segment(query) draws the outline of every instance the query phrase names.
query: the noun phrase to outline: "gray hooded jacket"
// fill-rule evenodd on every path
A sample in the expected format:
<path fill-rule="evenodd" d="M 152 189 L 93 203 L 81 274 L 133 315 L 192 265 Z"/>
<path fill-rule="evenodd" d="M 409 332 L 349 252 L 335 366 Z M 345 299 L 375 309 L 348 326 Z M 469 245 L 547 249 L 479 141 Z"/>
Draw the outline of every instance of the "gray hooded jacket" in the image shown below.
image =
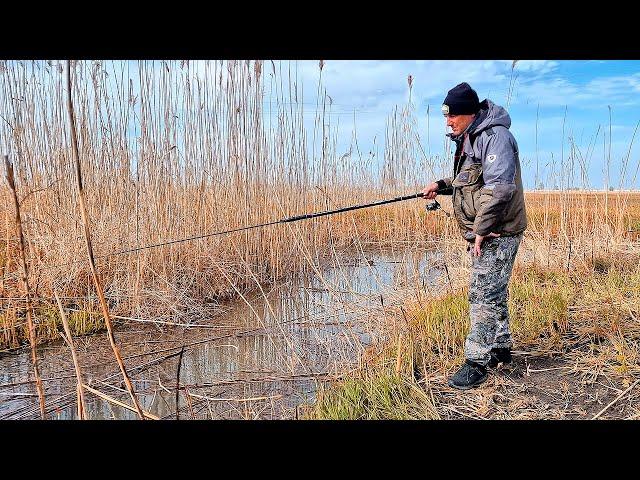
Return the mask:
<path fill-rule="evenodd" d="M 487 99 L 480 103 L 480 110 L 475 119 L 465 132 L 457 137 L 449 136 L 455 141 L 457 146 L 454 164 L 454 176 L 437 181 L 442 194 L 453 194 L 453 205 L 455 216 L 465 239 L 472 242 L 475 238 L 475 234 L 486 235 L 492 232 L 506 236 L 519 234 L 526 229 L 527 222 L 517 143 L 510 131 L 511 121 L 509 114 L 504 108 Z"/>

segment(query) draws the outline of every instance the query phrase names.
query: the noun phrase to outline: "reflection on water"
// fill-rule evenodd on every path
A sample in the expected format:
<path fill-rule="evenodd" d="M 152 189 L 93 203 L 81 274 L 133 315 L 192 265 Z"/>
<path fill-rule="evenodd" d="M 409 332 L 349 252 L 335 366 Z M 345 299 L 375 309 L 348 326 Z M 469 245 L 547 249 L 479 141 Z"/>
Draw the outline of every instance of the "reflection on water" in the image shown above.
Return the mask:
<path fill-rule="evenodd" d="M 404 287 L 424 288 L 425 282 L 432 283 L 440 274 L 437 253 L 404 253 L 367 254 L 365 258 L 336 261 L 334 267 L 292 285 L 288 283 L 236 302 L 221 316 L 198 321 L 195 328 L 172 327 L 135 323 L 119 326 L 116 337 L 142 409 L 162 418 L 176 418 L 176 391 L 178 367 L 180 362 L 179 394 L 178 398 L 180 418 L 295 418 L 298 404 L 312 400 L 319 383 L 329 374 L 340 372 L 354 363 L 364 347 L 381 337 L 387 319 L 385 310 L 399 301 L 396 294 Z M 63 344 L 39 347 L 39 365 L 44 383 L 48 414 L 55 419 L 76 419 L 75 377 L 68 348 Z M 0 418 L 39 418 L 28 349 L 0 357 Z M 104 334 L 75 339 L 85 383 L 113 398 L 132 404 Z M 88 417 L 92 419 L 136 419 L 137 414 L 88 393 L 86 397 Z"/>

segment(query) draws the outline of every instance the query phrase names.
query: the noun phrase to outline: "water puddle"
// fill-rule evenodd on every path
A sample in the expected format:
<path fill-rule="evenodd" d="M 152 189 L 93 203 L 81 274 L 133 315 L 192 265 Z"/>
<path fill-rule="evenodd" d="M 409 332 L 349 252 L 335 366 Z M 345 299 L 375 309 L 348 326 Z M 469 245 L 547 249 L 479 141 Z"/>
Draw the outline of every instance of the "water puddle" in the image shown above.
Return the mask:
<path fill-rule="evenodd" d="M 442 278 L 438 253 L 424 251 L 380 252 L 335 262 L 333 267 L 299 282 L 280 285 L 225 306 L 225 313 L 209 319 L 201 319 L 190 328 L 170 326 L 164 324 L 127 322 L 117 325 L 116 338 L 142 408 L 158 418 L 176 418 L 176 398 L 181 418 L 217 419 L 228 418 L 247 419 L 296 418 L 300 403 L 312 401 L 319 385 L 330 376 L 353 367 L 364 347 L 382 338 L 390 321 L 385 310 L 401 302 L 398 292 L 408 288 L 426 288 Z M 44 383 L 48 419 L 76 419 L 75 376 L 69 348 L 62 342 L 39 347 L 39 365 Z M 0 356 L 0 419 L 39 418 L 29 349 Z M 84 383 L 112 398 L 132 405 L 104 332 L 74 339 L 80 360 Z M 136 413 L 86 392 L 87 415 L 91 419 L 136 419 Z"/>

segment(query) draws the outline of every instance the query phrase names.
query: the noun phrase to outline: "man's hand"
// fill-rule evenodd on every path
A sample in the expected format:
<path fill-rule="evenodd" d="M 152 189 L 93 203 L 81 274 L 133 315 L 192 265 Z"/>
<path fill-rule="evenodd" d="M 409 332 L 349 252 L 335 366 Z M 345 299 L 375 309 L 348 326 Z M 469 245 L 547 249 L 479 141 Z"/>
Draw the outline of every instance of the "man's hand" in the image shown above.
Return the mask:
<path fill-rule="evenodd" d="M 439 187 L 437 183 L 436 182 L 432 182 L 426 187 L 422 190 L 423 196 L 424 199 L 431 200 L 436 198 Z"/>
<path fill-rule="evenodd" d="M 499 237 L 500 235 L 501 234 L 492 233 L 487 234 L 489 235 L 484 236 L 476 234 L 475 238 L 475 242 L 473 248 L 473 255 L 477 257 L 481 256 L 481 245 L 484 239 L 487 238 Z"/>

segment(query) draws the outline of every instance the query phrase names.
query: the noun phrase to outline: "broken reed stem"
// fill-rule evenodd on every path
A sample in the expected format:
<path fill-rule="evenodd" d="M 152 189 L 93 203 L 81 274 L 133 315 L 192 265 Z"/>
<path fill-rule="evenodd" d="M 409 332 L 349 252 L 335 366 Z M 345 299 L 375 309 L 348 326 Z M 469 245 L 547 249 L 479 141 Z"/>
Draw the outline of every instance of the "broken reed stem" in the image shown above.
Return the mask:
<path fill-rule="evenodd" d="M 137 410 L 132 407 L 109 396 L 83 383 L 82 387 L 88 391 L 103 399 L 104 400 L 114 404 L 131 411 L 136 412 Z M 141 409 L 142 414 L 149 419 L 157 420 L 161 419 L 159 417 Z"/>
<path fill-rule="evenodd" d="M 185 346 L 182 346 L 179 356 L 178 363 L 177 373 L 176 386 L 175 403 L 176 407 L 176 420 L 179 420 L 179 399 L 180 379 L 180 375 L 181 365 Z"/>
<path fill-rule="evenodd" d="M 601 415 L 626 394 L 632 389 L 633 389 L 638 382 L 640 382 L 640 378 L 633 383 L 625 390 L 621 393 L 611 402 L 606 406 L 591 419 L 594 420 L 601 416 Z"/>
<path fill-rule="evenodd" d="M 401 353 L 402 349 L 401 348 L 402 338 L 402 334 L 401 333 L 398 337 L 397 342 L 397 346 L 396 363 L 395 370 L 396 374 L 400 374 L 401 368 Z"/>
<path fill-rule="evenodd" d="M 71 350 L 72 358 L 74 365 L 77 380 L 78 412 L 78 417 L 81 421 L 86 419 L 86 406 L 82 386 L 83 382 L 82 381 L 81 372 L 68 322 L 68 320 L 56 290 L 53 291 L 58 305 L 66 336 L 67 342 Z"/>
<path fill-rule="evenodd" d="M 88 258 L 97 294 L 99 298 L 108 334 L 108 338 L 121 371 L 127 388 L 130 394 L 140 419 L 144 420 L 144 415 L 136 397 L 131 383 L 114 337 L 109 311 L 99 278 L 95 264 L 89 228 L 88 214 L 83 187 L 76 128 L 72 97 L 71 70 L 71 61 L 67 60 L 67 101 L 73 160 L 74 159 L 79 200 L 83 223 L 85 241 L 87 249 Z"/>
<path fill-rule="evenodd" d="M 35 327 L 32 316 L 32 311 L 31 296 L 28 281 L 28 275 L 24 239 L 21 220 L 20 208 L 15 183 L 13 167 L 7 155 L 4 156 L 6 171 L 6 175 L 7 181 L 12 192 L 15 208 L 15 222 L 19 236 L 19 245 L 21 261 L 21 277 L 25 287 L 26 297 L 26 313 L 30 345 L 37 390 L 38 394 L 41 418 L 45 420 L 45 404 L 43 387 L 38 368 L 36 346 L 36 338 Z"/>
<path fill-rule="evenodd" d="M 194 415 L 193 405 L 191 401 L 191 399 L 189 395 L 188 387 L 184 387 L 185 393 L 185 397 L 187 401 L 188 406 L 191 418 L 191 419 L 195 419 L 195 413 Z"/>
<path fill-rule="evenodd" d="M 220 398 L 210 397 L 189 392 L 187 392 L 188 396 L 200 399 L 203 399 L 211 401 L 230 402 L 240 402 L 257 401 L 274 399 L 278 399 L 283 397 L 282 393 L 270 396 L 266 396 L 243 398 Z"/>
<path fill-rule="evenodd" d="M 4 296 L 5 282 L 5 277 L 8 273 L 10 268 L 10 252 L 9 248 L 10 238 L 10 227 L 9 214 L 8 209 L 5 212 L 6 239 L 5 250 L 5 262 L 2 273 L 2 279 L 0 282 L 0 290 Z"/>

